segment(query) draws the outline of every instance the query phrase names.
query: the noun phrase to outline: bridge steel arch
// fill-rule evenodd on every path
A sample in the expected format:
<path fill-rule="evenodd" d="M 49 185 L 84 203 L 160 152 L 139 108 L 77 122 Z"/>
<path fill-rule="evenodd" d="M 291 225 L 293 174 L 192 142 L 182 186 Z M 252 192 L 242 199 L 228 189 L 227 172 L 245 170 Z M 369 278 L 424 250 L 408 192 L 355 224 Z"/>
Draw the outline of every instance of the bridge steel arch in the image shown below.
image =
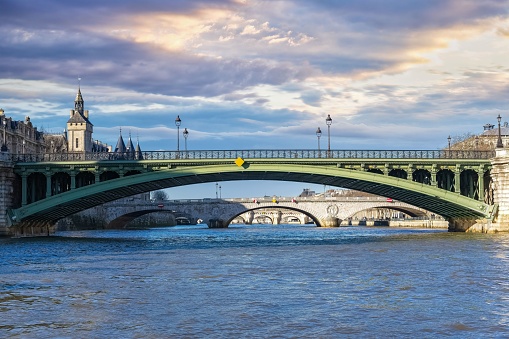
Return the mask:
<path fill-rule="evenodd" d="M 413 181 L 388 174 L 391 168 L 411 168 L 427 166 L 435 173 L 439 168 L 454 167 L 473 168 L 484 174 L 484 170 L 490 165 L 489 160 L 481 159 L 468 160 L 456 159 L 407 159 L 291 159 L 283 158 L 261 159 L 244 159 L 240 167 L 233 163 L 233 159 L 187 159 L 159 161 L 150 160 L 132 161 L 110 161 L 103 164 L 99 161 L 75 163 L 71 162 L 20 164 L 15 168 L 22 177 L 26 178 L 27 174 L 36 171 L 38 167 L 45 168 L 57 167 L 59 172 L 65 167 L 75 175 L 76 167 L 91 168 L 99 168 L 103 167 L 109 171 L 120 171 L 119 177 L 77 188 L 73 187 L 69 190 L 7 212 L 14 226 L 41 224 L 53 224 L 60 219 L 80 211 L 117 199 L 141 193 L 172 187 L 211 182 L 242 180 L 273 180 L 302 182 L 354 189 L 399 200 L 442 216 L 450 221 L 459 220 L 468 220 L 474 223 L 476 219 L 492 218 L 496 210 L 496 205 L 489 205 L 481 201 L 461 195 L 459 191 L 451 191 L 438 188 L 432 184 Z M 383 168 L 383 174 L 368 172 L 368 168 Z M 122 176 L 128 170 L 139 170 L 139 174 Z M 460 172 L 456 171 L 458 179 Z"/>

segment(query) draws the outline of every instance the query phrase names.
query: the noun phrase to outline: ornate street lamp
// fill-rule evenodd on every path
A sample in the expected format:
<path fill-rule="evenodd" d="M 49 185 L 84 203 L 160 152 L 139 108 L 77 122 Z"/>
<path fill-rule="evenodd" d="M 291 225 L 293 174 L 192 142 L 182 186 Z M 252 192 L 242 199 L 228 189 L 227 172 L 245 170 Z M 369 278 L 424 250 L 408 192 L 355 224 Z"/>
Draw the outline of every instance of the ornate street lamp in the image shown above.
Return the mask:
<path fill-rule="evenodd" d="M 501 135 L 501 118 L 500 113 L 497 118 L 498 124 L 498 137 L 497 141 L 496 148 L 503 148 L 503 145 Z"/>
<path fill-rule="evenodd" d="M 316 135 L 318 140 L 318 154 L 320 158 L 320 138 L 322 133 L 320 127 L 318 127 L 316 131 Z"/>
<path fill-rule="evenodd" d="M 221 185 L 219 185 L 219 198 L 222 199 L 221 189 Z"/>
<path fill-rule="evenodd" d="M 328 157 L 330 157 L 330 127 L 332 123 L 332 117 L 331 119 L 330 115 L 329 113 L 326 119 L 326 123 L 328 128 Z"/>
<path fill-rule="evenodd" d="M 7 151 L 6 136 L 6 128 L 7 122 L 4 117 L 3 121 L 4 133 L 3 145 L 2 143 L 1 150 L 2 152 L 6 152 Z"/>
<path fill-rule="evenodd" d="M 451 136 L 449 135 L 447 139 L 448 141 L 448 149 L 450 153 L 451 150 Z"/>
<path fill-rule="evenodd" d="M 175 120 L 175 124 L 177 127 L 177 158 L 179 154 L 179 134 L 180 136 L 179 128 L 181 124 L 181 120 L 179 116 L 179 114 Z"/>
<path fill-rule="evenodd" d="M 216 199 L 218 199 L 218 185 L 217 181 L 215 185 L 216 187 Z"/>
<path fill-rule="evenodd" d="M 25 148 L 26 142 L 23 138 L 22 143 L 22 153 L 25 154 Z"/>
<path fill-rule="evenodd" d="M 185 150 L 187 153 L 187 140 L 189 133 L 186 127 L 183 132 L 183 134 L 185 141 Z"/>

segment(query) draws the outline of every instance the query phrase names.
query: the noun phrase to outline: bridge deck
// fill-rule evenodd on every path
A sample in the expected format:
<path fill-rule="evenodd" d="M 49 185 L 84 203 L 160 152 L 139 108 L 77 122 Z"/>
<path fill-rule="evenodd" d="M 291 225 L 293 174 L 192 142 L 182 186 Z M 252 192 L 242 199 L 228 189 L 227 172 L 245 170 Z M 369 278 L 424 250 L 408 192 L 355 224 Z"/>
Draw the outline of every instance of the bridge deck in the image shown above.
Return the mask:
<path fill-rule="evenodd" d="M 489 159 L 494 152 L 472 151 L 340 151 L 288 150 L 251 150 L 247 151 L 229 151 L 143 152 L 143 159 L 130 159 L 124 154 L 104 153 L 78 154 L 46 154 L 41 156 L 19 155 L 15 167 L 15 172 L 25 178 L 32 173 L 43 173 L 50 181 L 52 174 L 65 172 L 72 176 L 87 171 L 96 175 L 109 171 L 118 172 L 120 178 L 97 182 L 85 187 L 75 188 L 21 207 L 10 212 L 15 220 L 42 220 L 54 221 L 79 211 L 110 201 L 136 194 L 166 188 L 200 183 L 239 180 L 276 180 L 312 183 L 353 189 L 393 198 L 413 205 L 448 218 L 475 218 L 491 216 L 495 206 L 463 196 L 458 193 L 440 189 L 434 185 L 421 183 L 406 179 L 370 172 L 373 168 L 386 172 L 391 169 L 424 169 L 434 172 L 440 169 L 457 170 L 461 168 L 482 172 L 491 167 Z M 236 158 L 242 158 L 241 165 L 235 164 Z M 137 174 L 124 176 L 128 172 Z"/>

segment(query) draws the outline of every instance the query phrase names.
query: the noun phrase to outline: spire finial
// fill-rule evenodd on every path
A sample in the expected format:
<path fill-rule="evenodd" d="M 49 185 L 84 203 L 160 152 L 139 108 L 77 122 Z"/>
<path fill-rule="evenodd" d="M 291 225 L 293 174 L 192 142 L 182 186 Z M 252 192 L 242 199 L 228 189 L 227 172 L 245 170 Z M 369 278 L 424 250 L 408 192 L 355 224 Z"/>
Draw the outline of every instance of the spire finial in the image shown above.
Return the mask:
<path fill-rule="evenodd" d="M 81 78 L 79 75 L 78 77 L 78 87 L 80 91 L 80 89 Z"/>

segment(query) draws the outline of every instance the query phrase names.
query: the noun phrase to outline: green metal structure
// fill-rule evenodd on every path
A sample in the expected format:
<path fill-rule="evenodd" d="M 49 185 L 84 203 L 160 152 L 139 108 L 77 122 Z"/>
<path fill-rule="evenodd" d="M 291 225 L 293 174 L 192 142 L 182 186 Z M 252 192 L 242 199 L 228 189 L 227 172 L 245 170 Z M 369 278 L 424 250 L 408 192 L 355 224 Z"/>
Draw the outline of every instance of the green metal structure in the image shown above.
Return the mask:
<path fill-rule="evenodd" d="M 447 218 L 492 218 L 497 208 L 491 201 L 490 175 L 492 152 L 428 151 L 333 151 L 327 153 L 310 150 L 252 150 L 244 151 L 145 152 L 132 160 L 122 154 L 102 153 L 93 155 L 87 154 L 48 154 L 40 156 L 24 155 L 15 159 L 15 172 L 17 176 L 17 188 L 20 192 L 17 207 L 8 211 L 12 223 L 29 222 L 53 223 L 65 217 L 100 204 L 136 194 L 172 187 L 211 182 L 243 180 L 276 180 L 311 183 L 353 189 L 391 198 L 411 204 Z"/>

